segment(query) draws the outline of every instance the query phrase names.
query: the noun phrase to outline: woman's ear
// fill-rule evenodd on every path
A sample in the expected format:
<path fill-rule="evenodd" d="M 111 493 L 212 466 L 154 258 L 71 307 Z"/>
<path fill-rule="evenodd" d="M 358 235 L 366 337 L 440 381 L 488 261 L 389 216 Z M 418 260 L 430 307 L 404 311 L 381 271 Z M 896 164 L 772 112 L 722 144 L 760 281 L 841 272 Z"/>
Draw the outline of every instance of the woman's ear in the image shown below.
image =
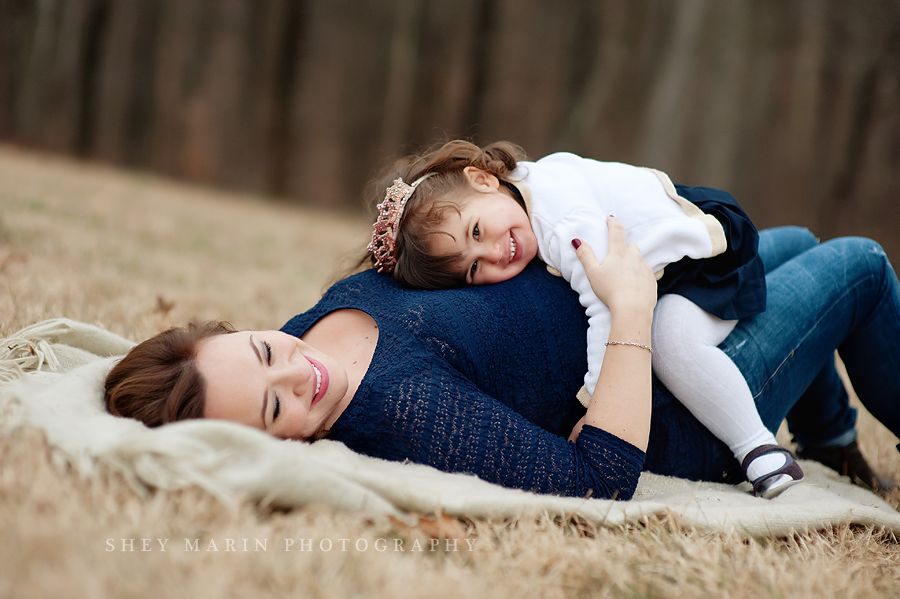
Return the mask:
<path fill-rule="evenodd" d="M 463 169 L 463 173 L 473 188 L 481 192 L 487 192 L 499 189 L 499 181 L 496 176 L 476 167 L 468 166 Z"/>

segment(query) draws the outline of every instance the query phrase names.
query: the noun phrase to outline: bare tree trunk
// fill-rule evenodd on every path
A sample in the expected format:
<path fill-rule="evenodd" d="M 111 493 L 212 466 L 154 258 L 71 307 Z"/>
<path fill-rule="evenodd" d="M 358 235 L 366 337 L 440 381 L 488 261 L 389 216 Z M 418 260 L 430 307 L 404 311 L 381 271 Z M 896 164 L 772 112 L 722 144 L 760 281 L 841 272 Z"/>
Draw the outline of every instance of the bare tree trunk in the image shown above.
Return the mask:
<path fill-rule="evenodd" d="M 357 207 L 361 188 L 386 159 L 409 146 L 426 144 L 439 137 L 466 135 L 481 143 L 506 138 L 522 144 L 534 158 L 556 150 L 662 168 L 678 183 L 719 186 L 733 192 L 761 227 L 789 222 L 811 226 L 822 237 L 846 233 L 877 235 L 893 253 L 900 250 L 896 173 L 900 171 L 900 4 L 895 0 L 729 0 L 559 0 L 231 0 L 0 0 L 0 139 L 150 169 L 196 181 L 270 193 L 320 205 Z"/>
<path fill-rule="evenodd" d="M 419 39 L 422 26 L 423 0 L 398 0 L 395 6 L 386 81 L 386 96 L 381 137 L 381 154 L 388 156 L 397 152 L 408 139 L 409 128 L 416 90 L 416 73 Z"/>
<path fill-rule="evenodd" d="M 688 124 L 687 114 L 689 110 L 688 83 L 694 78 L 694 69 L 700 54 L 699 42 L 706 12 L 708 8 L 708 0 L 683 0 L 676 4 L 675 20 L 670 44 L 663 52 L 664 66 L 651 92 L 648 111 L 644 121 L 644 127 L 641 135 L 642 147 L 641 153 L 645 159 L 645 164 L 667 170 L 679 163 L 678 147 L 684 135 L 684 131 Z"/>
<path fill-rule="evenodd" d="M 622 77 L 629 49 L 621 32 L 625 29 L 628 15 L 628 0 L 612 0 L 595 6 L 595 13 L 590 16 L 597 21 L 597 31 L 593 61 L 593 65 L 586 72 L 582 89 L 574 98 L 571 109 L 568 114 L 557 144 L 560 148 L 567 148 L 576 153 L 583 152 L 588 137 L 597 133 L 596 129 L 609 109 L 609 102 L 616 84 Z"/>

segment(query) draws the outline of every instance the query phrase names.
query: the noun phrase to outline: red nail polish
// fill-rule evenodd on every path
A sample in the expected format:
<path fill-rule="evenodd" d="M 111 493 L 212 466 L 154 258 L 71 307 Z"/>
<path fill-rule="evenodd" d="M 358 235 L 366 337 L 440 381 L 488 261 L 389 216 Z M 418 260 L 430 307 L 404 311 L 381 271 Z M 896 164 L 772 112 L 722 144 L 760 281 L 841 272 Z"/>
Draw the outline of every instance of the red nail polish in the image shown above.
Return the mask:
<path fill-rule="evenodd" d="M 576 238 L 571 241 L 572 245 L 576 250 L 582 245 L 582 241 Z"/>

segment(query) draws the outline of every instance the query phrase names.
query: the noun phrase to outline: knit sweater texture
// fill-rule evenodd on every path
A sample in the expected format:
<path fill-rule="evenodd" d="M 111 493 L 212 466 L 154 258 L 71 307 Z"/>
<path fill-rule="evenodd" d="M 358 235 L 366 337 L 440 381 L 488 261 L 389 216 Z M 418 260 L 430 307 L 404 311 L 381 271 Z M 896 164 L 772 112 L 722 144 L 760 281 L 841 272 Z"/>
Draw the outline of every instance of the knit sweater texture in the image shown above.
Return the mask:
<path fill-rule="evenodd" d="M 548 273 L 541 262 L 535 260 L 520 276 L 497 285 L 438 291 L 411 291 L 398 288 L 389 277 L 368 270 L 336 283 L 312 309 L 291 319 L 282 330 L 299 338 L 324 315 L 339 309 L 358 309 L 372 316 L 379 329 L 378 344 L 368 370 L 348 407 L 333 425 L 328 436 L 361 453 L 385 459 L 423 463 L 448 472 L 464 472 L 509 487 L 550 494 L 628 499 L 633 495 L 645 458 L 644 452 L 614 435 L 587 425 L 574 444 L 566 439 L 585 410 L 575 399 L 586 367 L 586 316 L 567 282 Z"/>

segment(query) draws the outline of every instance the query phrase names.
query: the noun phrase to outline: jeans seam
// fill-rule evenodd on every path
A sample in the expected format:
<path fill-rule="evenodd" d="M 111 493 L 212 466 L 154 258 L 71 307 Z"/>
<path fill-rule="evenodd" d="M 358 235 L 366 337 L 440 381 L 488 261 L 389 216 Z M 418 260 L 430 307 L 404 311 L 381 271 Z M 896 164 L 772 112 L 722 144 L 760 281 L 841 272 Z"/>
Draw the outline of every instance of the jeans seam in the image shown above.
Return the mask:
<path fill-rule="evenodd" d="M 754 402 L 761 396 L 767 387 L 775 378 L 780 372 L 787 363 L 793 357 L 795 353 L 795 349 L 793 349 L 784 359 L 778 366 L 774 371 L 766 380 L 761 387 L 758 393 L 753 396 Z"/>

